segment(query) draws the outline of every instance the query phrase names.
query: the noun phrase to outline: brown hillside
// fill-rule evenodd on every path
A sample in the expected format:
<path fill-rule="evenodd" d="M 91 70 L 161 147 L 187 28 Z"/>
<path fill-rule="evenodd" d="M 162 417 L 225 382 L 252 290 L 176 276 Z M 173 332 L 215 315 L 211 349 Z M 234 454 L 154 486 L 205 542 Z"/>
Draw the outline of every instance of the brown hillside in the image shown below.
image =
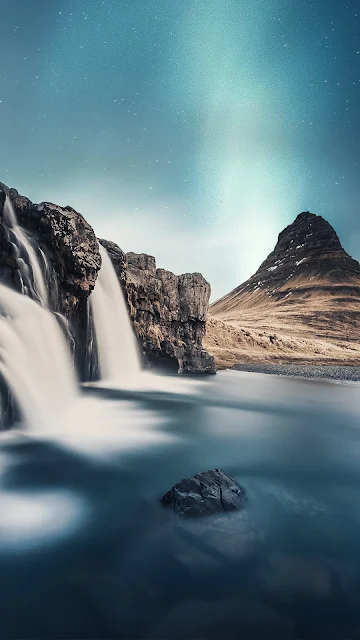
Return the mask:
<path fill-rule="evenodd" d="M 304 211 L 280 234 L 275 248 L 251 278 L 211 306 L 205 347 L 216 357 L 219 366 L 227 366 L 241 362 L 261 362 L 329 364 L 360 364 L 360 264 L 345 252 L 336 233 L 329 223 L 321 217 Z"/>

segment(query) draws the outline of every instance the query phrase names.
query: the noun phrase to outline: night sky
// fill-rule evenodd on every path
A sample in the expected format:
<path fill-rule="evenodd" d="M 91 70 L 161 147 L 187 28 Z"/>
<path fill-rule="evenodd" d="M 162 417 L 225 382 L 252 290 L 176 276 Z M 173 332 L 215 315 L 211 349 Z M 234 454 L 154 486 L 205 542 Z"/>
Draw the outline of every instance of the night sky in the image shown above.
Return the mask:
<path fill-rule="evenodd" d="M 47 200 L 74 207 L 85 215 L 99 236 L 115 241 L 126 251 L 132 250 L 156 255 L 157 265 L 177 272 L 200 271 L 211 283 L 215 300 L 251 275 L 275 244 L 279 231 L 305 209 L 325 216 L 335 227 L 346 250 L 360 260 L 360 0 L 130 0 L 0 0 L 0 180 L 36 201 Z"/>

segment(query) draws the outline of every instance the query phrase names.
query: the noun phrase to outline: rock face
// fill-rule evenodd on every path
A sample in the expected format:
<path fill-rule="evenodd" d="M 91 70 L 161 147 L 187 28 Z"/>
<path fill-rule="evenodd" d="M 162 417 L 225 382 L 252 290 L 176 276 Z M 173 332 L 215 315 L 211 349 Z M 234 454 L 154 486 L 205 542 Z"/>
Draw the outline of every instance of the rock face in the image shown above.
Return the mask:
<path fill-rule="evenodd" d="M 161 501 L 164 506 L 171 506 L 175 512 L 185 516 L 199 516 L 208 515 L 220 512 L 226 512 L 238 510 L 244 506 L 246 498 L 245 490 L 241 487 L 231 478 L 218 468 L 197 474 L 189 478 L 184 479 L 173 487 L 171 490 L 164 495 Z"/>
<path fill-rule="evenodd" d="M 88 326 L 88 298 L 95 285 L 98 272 L 101 266 L 101 259 L 95 234 L 92 228 L 80 214 L 70 207 L 62 207 L 49 203 L 34 204 L 28 199 L 19 195 L 17 191 L 0 183 L 1 204 L 0 219 L 0 273 L 7 267 L 6 277 L 2 277 L 2 281 L 20 291 L 18 279 L 17 265 L 14 254 L 14 248 L 9 240 L 6 228 L 2 220 L 4 194 L 10 197 L 19 223 L 46 256 L 52 268 L 52 273 L 46 275 L 51 309 L 60 313 L 68 320 L 69 328 L 75 347 L 75 357 L 81 377 L 86 379 Z"/>
<path fill-rule="evenodd" d="M 360 264 L 345 252 L 334 229 L 323 217 L 304 211 L 296 217 L 294 222 L 280 233 L 276 246 L 252 277 L 210 307 L 211 318 L 208 339 L 206 346 L 220 358 L 226 351 L 230 356 L 230 351 L 241 353 L 240 362 L 257 362 L 275 358 L 279 362 L 292 362 L 311 363 L 315 358 L 319 364 L 352 363 L 357 365 L 360 361 L 360 353 L 357 348 L 360 325 Z"/>
<path fill-rule="evenodd" d="M 124 253 L 113 243 L 101 240 L 102 244 L 108 251 L 127 299 L 131 318 L 147 363 L 173 367 L 180 373 L 215 373 L 214 359 L 202 348 L 202 340 L 205 334 L 207 314 L 210 294 L 210 285 L 201 274 L 185 274 L 177 276 L 169 271 L 156 268 L 155 258 L 146 254 Z"/>
<path fill-rule="evenodd" d="M 43 252 L 51 266 L 51 273 L 46 274 L 50 291 L 50 305 L 53 310 L 64 315 L 69 324 L 69 330 L 74 340 L 76 361 L 81 378 L 86 380 L 96 375 L 96 363 L 90 358 L 89 345 L 94 344 L 94 335 L 89 306 L 89 296 L 94 287 L 101 264 L 98 241 L 93 230 L 83 216 L 70 207 L 62 207 L 46 202 L 37 205 L 0 182 L 0 281 L 21 292 L 21 286 L 15 252 L 8 229 L 3 220 L 3 208 L 6 196 L 10 197 L 19 223 L 33 240 L 37 250 Z M 187 274 L 180 276 L 156 268 L 155 259 L 150 256 L 124 253 L 116 244 L 105 240 L 99 241 L 107 249 L 126 297 L 132 321 L 146 360 L 149 364 L 162 363 L 172 363 L 179 372 L 215 372 L 214 360 L 202 347 L 202 339 L 205 333 L 210 286 L 200 274 Z"/>
<path fill-rule="evenodd" d="M 60 309 L 70 319 L 76 312 L 80 300 L 86 299 L 94 288 L 98 272 L 101 266 L 101 259 L 98 247 L 98 243 L 93 230 L 83 217 L 73 209 L 69 207 L 62 208 L 50 203 L 40 203 L 42 204 L 29 206 L 18 217 L 19 223 L 39 238 L 55 270 L 60 287 Z"/>

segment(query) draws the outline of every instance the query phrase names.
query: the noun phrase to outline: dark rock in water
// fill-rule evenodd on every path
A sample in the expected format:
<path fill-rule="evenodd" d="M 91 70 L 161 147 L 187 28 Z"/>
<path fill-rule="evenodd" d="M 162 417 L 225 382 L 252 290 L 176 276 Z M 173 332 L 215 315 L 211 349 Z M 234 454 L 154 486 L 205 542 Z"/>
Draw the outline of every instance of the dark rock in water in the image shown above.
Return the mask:
<path fill-rule="evenodd" d="M 0 432 L 9 429 L 19 417 L 18 408 L 15 400 L 12 396 L 8 386 L 3 377 L 0 374 Z"/>
<path fill-rule="evenodd" d="M 222 470 L 215 469 L 197 474 L 189 478 L 183 479 L 162 497 L 161 501 L 163 505 L 172 507 L 177 513 L 188 516 L 200 516 L 207 515 L 223 511 L 227 512 L 241 509 L 244 505 L 246 498 L 245 490 L 237 484 L 235 480 L 225 474 Z"/>

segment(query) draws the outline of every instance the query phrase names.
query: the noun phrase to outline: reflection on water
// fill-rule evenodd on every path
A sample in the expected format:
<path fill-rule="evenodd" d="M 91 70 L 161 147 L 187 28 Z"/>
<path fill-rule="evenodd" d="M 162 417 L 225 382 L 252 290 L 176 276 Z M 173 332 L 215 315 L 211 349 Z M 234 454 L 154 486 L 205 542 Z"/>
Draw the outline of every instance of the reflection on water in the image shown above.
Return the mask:
<path fill-rule="evenodd" d="M 360 638 L 360 499 L 359 490 L 360 416 L 359 386 L 290 379 L 237 372 L 225 372 L 209 378 L 158 378 L 138 391 L 86 387 L 76 406 L 54 433 L 26 435 L 26 431 L 2 436 L 0 451 L 0 573 L 0 638 L 302 638 Z M 249 498 L 245 509 L 239 513 L 192 521 L 179 519 L 159 505 L 159 497 L 181 478 L 212 467 L 221 467 L 245 486 Z"/>
<path fill-rule="evenodd" d="M 17 554 L 28 551 L 32 548 L 42 546 L 48 542 L 49 538 L 53 541 L 59 537 L 63 537 L 73 532 L 84 521 L 84 506 L 81 499 L 73 493 L 53 490 L 55 491 L 23 492 L 0 491 L 0 499 L 2 514 L 0 531 L 1 539 L 0 551 L 9 553 L 10 551 Z"/>

